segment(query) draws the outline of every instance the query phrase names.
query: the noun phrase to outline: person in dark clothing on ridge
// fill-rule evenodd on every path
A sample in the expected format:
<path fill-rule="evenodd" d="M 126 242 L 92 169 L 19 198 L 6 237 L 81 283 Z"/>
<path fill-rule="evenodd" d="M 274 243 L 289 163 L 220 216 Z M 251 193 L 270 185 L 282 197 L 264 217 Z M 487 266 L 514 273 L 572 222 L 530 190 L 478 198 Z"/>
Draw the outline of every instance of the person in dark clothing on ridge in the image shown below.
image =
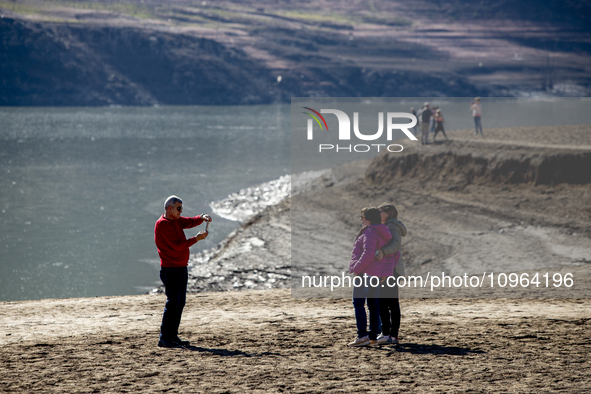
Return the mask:
<path fill-rule="evenodd" d="M 435 130 L 435 132 L 433 137 L 433 141 L 434 143 L 438 132 L 442 132 L 447 142 L 447 140 L 449 140 L 445 132 L 444 127 L 444 123 L 445 121 L 441 110 L 437 109 L 433 119 L 434 119 L 436 125 Z"/>

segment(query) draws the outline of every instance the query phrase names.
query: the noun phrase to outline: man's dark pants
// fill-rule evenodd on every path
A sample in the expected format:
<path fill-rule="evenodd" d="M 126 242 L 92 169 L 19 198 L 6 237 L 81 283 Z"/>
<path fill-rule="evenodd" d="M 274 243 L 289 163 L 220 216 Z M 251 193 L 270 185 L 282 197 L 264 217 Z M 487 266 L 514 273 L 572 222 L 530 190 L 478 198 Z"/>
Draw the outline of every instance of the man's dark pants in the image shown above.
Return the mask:
<path fill-rule="evenodd" d="M 186 296 L 188 277 L 188 272 L 187 267 L 175 268 L 161 268 L 160 277 L 165 287 L 165 292 L 167 299 L 163 315 L 161 327 L 160 338 L 163 339 L 174 340 L 178 335 L 178 329 L 180 324 L 182 312 L 186 301 Z"/>

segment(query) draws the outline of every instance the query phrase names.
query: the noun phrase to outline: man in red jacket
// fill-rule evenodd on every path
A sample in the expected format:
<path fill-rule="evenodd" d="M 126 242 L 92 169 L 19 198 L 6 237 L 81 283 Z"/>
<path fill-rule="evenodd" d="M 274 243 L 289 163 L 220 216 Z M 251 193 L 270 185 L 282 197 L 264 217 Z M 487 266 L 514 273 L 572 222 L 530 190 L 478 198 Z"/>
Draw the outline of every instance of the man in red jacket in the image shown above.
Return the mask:
<path fill-rule="evenodd" d="M 164 285 L 167 298 L 163 315 L 160 334 L 159 347 L 176 347 L 189 345 L 189 341 L 183 341 L 177 336 L 182 313 L 185 303 L 188 278 L 188 272 L 187 267 L 190 254 L 189 248 L 197 242 L 206 238 L 208 231 L 201 231 L 195 236 L 187 239 L 183 229 L 196 227 L 205 221 L 212 222 L 211 216 L 203 214 L 195 217 L 182 217 L 182 200 L 174 195 L 167 198 L 164 205 L 165 212 L 156 222 L 154 231 L 155 241 L 161 262 L 160 277 Z"/>

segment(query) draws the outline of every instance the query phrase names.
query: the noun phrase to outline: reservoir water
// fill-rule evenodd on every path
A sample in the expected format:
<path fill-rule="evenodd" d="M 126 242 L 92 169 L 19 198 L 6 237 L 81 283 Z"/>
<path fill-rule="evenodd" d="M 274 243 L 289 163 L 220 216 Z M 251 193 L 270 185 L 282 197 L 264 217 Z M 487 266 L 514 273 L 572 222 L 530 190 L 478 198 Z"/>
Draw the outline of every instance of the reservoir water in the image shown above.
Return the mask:
<path fill-rule="evenodd" d="M 86 108 L 0 108 L 0 300 L 15 300 L 133 294 L 141 294 L 158 285 L 159 262 L 153 239 L 154 223 L 162 213 L 164 199 L 173 193 L 184 200 L 184 215 L 191 216 L 211 212 L 209 204 L 241 189 L 275 179 L 289 173 L 290 160 L 289 105 L 274 106 L 222 107 Z M 213 247 L 238 226 L 237 222 L 214 215 L 209 237 L 192 248 L 192 253 Z M 191 236 L 202 230 L 201 226 L 186 232 Z"/>

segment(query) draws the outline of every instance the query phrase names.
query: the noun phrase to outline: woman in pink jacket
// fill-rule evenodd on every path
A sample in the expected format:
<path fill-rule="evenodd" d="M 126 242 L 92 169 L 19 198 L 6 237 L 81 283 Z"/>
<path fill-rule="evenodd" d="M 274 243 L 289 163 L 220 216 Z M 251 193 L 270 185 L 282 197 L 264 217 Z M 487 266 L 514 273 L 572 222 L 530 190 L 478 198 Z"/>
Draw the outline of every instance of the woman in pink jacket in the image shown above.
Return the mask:
<path fill-rule="evenodd" d="M 394 255 L 387 256 L 379 261 L 375 257 L 376 251 L 383 247 L 392 238 L 387 226 L 381 223 L 381 215 L 377 208 L 372 207 L 361 209 L 361 221 L 363 226 L 355 241 L 352 252 L 349 272 L 356 274 L 353 283 L 353 300 L 357 329 L 357 339 L 347 345 L 353 347 L 372 345 L 377 345 L 377 338 L 380 320 L 379 313 L 379 290 L 383 279 L 391 275 L 395 264 Z M 366 299 L 369 311 L 369 331 L 367 331 L 367 316 L 365 308 Z"/>

